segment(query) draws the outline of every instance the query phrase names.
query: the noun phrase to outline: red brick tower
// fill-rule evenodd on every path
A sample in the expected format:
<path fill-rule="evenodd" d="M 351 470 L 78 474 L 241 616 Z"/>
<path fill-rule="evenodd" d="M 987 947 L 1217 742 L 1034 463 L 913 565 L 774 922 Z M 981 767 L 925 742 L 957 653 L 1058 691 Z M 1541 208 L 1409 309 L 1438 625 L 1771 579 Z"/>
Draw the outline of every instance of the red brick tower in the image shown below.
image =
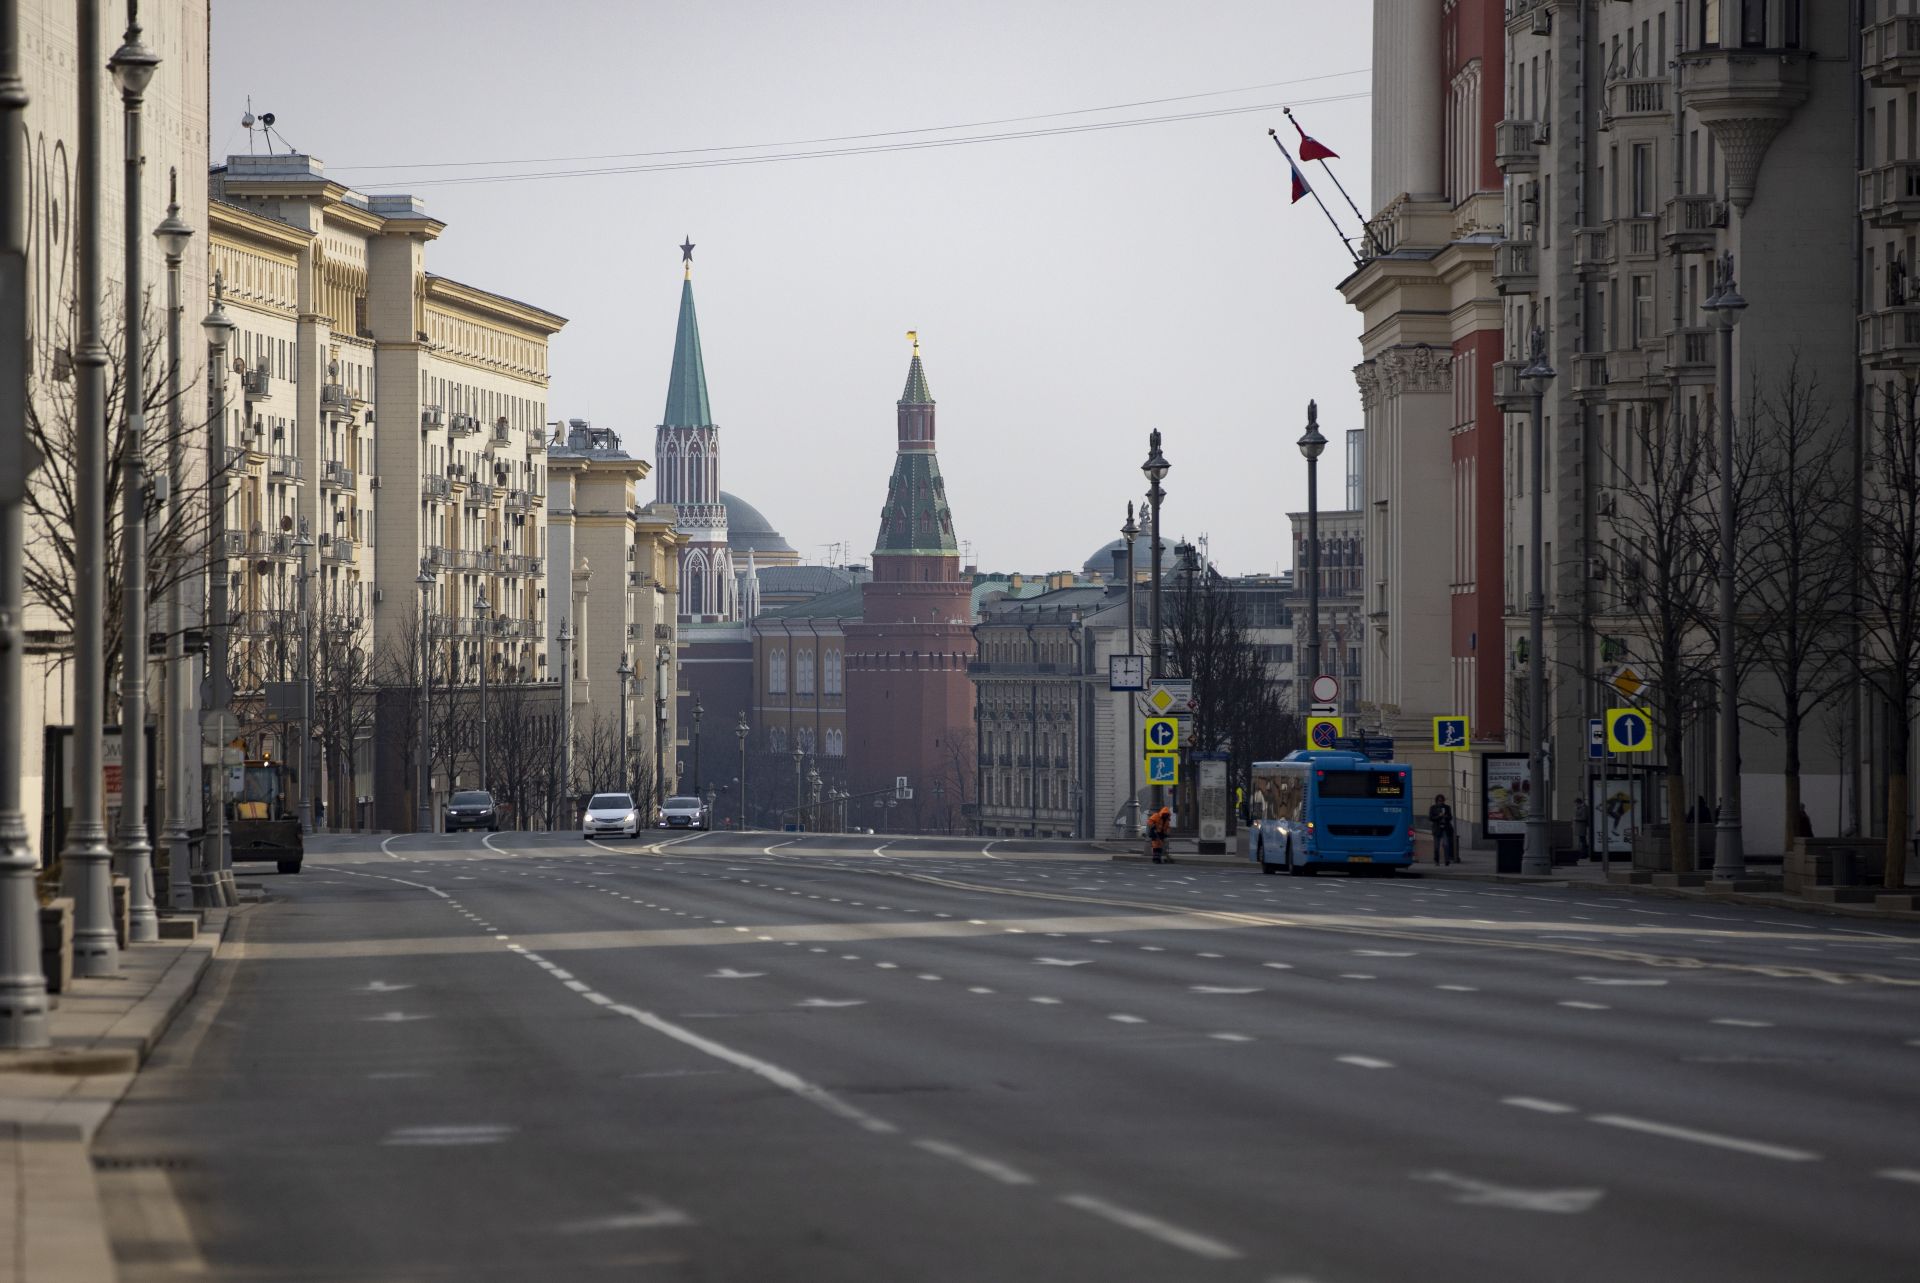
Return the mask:
<path fill-rule="evenodd" d="M 846 666 L 849 782 L 854 794 L 884 788 L 905 775 L 915 799 L 887 809 L 857 805 L 850 814 L 882 817 L 892 831 L 921 831 L 947 810 L 935 797 L 936 784 L 952 796 L 972 761 L 973 708 L 967 666 L 976 653 L 970 622 L 970 583 L 962 576 L 957 541 L 935 450 L 935 404 L 928 387 L 916 339 L 905 388 L 897 407 L 897 453 L 873 559 L 873 579 L 863 587 L 864 620 L 848 625 Z"/>

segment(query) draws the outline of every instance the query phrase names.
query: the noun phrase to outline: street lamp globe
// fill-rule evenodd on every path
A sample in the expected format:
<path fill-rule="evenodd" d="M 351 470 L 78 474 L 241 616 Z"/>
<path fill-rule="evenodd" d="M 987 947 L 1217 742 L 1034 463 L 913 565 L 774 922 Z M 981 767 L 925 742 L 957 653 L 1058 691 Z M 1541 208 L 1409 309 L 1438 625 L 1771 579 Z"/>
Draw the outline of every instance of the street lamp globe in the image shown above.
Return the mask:
<path fill-rule="evenodd" d="M 122 44 L 114 53 L 107 64 L 124 98 L 137 99 L 144 94 L 161 60 L 157 54 L 140 41 L 141 28 L 133 22 L 127 29 Z"/>
<path fill-rule="evenodd" d="M 180 219 L 177 198 L 170 201 L 166 217 L 154 230 L 153 234 L 159 242 L 165 257 L 171 263 L 183 258 L 193 233 L 192 228 Z"/>
<path fill-rule="evenodd" d="M 1150 432 L 1150 455 L 1142 465 L 1142 471 L 1149 481 L 1157 485 L 1164 479 L 1170 469 L 1170 464 L 1161 451 L 1161 432 L 1157 429 Z"/>
<path fill-rule="evenodd" d="M 1306 431 L 1298 440 L 1297 445 L 1303 457 L 1310 462 L 1319 460 L 1326 447 L 1328 439 L 1320 432 L 1317 421 L 1317 402 L 1310 400 L 1308 410 L 1308 419 Z"/>

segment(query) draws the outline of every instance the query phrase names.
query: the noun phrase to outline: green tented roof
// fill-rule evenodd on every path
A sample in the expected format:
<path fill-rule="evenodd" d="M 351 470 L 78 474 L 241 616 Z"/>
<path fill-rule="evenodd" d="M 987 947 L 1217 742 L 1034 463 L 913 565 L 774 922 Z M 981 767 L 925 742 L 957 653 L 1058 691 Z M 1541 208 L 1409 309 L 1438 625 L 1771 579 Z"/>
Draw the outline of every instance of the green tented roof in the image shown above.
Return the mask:
<path fill-rule="evenodd" d="M 904 390 L 900 401 L 901 405 L 929 405 L 934 404 L 926 378 L 921 358 L 916 350 L 912 358 Z"/>
<path fill-rule="evenodd" d="M 669 427 L 704 427 L 712 424 L 700 339 L 690 279 L 683 283 L 667 400 L 662 424 Z"/>
<path fill-rule="evenodd" d="M 897 454 L 874 555 L 891 554 L 954 555 L 959 551 L 937 458 L 931 452 L 908 451 Z"/>

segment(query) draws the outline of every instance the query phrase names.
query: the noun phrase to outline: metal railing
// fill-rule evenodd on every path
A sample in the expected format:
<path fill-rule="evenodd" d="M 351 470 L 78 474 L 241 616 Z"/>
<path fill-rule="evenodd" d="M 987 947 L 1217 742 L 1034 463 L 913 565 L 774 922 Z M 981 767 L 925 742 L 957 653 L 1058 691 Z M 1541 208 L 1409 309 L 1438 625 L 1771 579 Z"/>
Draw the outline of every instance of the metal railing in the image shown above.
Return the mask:
<path fill-rule="evenodd" d="M 345 563 L 353 560 L 354 550 L 352 540 L 342 537 L 323 537 L 320 541 L 324 558 L 332 561 Z"/>
<path fill-rule="evenodd" d="M 270 457 L 269 470 L 271 475 L 287 477 L 297 480 L 302 479 L 304 474 L 302 461 L 297 457 L 281 454 L 275 454 Z"/>
<path fill-rule="evenodd" d="M 529 492 L 523 489 L 507 489 L 505 500 L 505 509 L 509 512 L 515 512 L 526 513 L 531 511 L 531 502 Z"/>
<path fill-rule="evenodd" d="M 1669 201 L 1664 212 L 1662 234 L 1671 249 L 1678 251 L 1712 249 L 1716 232 L 1728 224 L 1727 203 L 1712 196 L 1698 195 L 1683 195 Z"/>
<path fill-rule="evenodd" d="M 1543 135 L 1543 131 L 1539 122 L 1531 119 L 1505 119 L 1497 123 L 1495 138 L 1495 158 L 1497 166 L 1504 171 L 1531 171 L 1538 167 L 1538 154 Z"/>
<path fill-rule="evenodd" d="M 1631 259 L 1646 259 L 1657 258 L 1660 250 L 1660 240 L 1656 218 L 1642 216 L 1623 219 L 1620 224 L 1624 233 L 1624 257 Z"/>
<path fill-rule="evenodd" d="M 329 381 L 321 386 L 321 408 L 323 412 L 346 413 L 350 410 L 351 398 L 344 384 Z"/>
<path fill-rule="evenodd" d="M 496 488 L 490 483 L 476 480 L 468 481 L 464 502 L 469 506 L 484 506 L 490 504 Z"/>
<path fill-rule="evenodd" d="M 1518 293 L 1531 292 L 1537 285 L 1537 248 L 1534 242 L 1527 240 L 1505 240 L 1495 246 L 1493 281 L 1496 290 L 1501 293 Z"/>
<path fill-rule="evenodd" d="M 1666 98 L 1667 81 L 1661 78 L 1618 78 L 1607 83 L 1605 124 L 1636 117 L 1661 117 L 1667 114 Z"/>
<path fill-rule="evenodd" d="M 1576 269 L 1582 271 L 1598 270 L 1610 267 L 1614 261 L 1614 239 L 1612 226 L 1601 226 L 1576 230 Z"/>
<path fill-rule="evenodd" d="M 355 488 L 357 479 L 354 470 L 339 460 L 324 460 L 320 481 L 323 486 L 334 486 L 350 489 Z"/>
<path fill-rule="evenodd" d="M 446 500 L 450 497 L 451 487 L 449 479 L 444 476 L 430 474 L 422 476 L 422 498 Z"/>

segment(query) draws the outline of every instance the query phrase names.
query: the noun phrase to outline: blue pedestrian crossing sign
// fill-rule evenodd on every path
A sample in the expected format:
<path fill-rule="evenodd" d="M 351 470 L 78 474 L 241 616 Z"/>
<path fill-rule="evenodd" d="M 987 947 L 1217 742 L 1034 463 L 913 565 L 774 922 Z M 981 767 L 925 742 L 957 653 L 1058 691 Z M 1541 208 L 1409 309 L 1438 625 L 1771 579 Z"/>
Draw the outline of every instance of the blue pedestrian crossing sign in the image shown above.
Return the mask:
<path fill-rule="evenodd" d="M 1145 720 L 1145 734 L 1146 752 L 1151 753 L 1168 753 L 1178 750 L 1178 721 L 1173 717 L 1153 717 Z"/>
<path fill-rule="evenodd" d="M 1607 714 L 1606 741 L 1608 750 L 1617 753 L 1649 752 L 1652 748 L 1651 717 L 1647 710 L 1635 708 L 1609 710 Z"/>
<path fill-rule="evenodd" d="M 1433 719 L 1433 746 L 1435 751 L 1444 752 L 1467 751 L 1469 738 L 1469 719 L 1465 716 L 1438 716 Z"/>
<path fill-rule="evenodd" d="M 1145 759 L 1146 769 L 1146 782 L 1150 785 L 1178 785 L 1178 758 L 1172 753 L 1161 754 L 1149 754 Z"/>

